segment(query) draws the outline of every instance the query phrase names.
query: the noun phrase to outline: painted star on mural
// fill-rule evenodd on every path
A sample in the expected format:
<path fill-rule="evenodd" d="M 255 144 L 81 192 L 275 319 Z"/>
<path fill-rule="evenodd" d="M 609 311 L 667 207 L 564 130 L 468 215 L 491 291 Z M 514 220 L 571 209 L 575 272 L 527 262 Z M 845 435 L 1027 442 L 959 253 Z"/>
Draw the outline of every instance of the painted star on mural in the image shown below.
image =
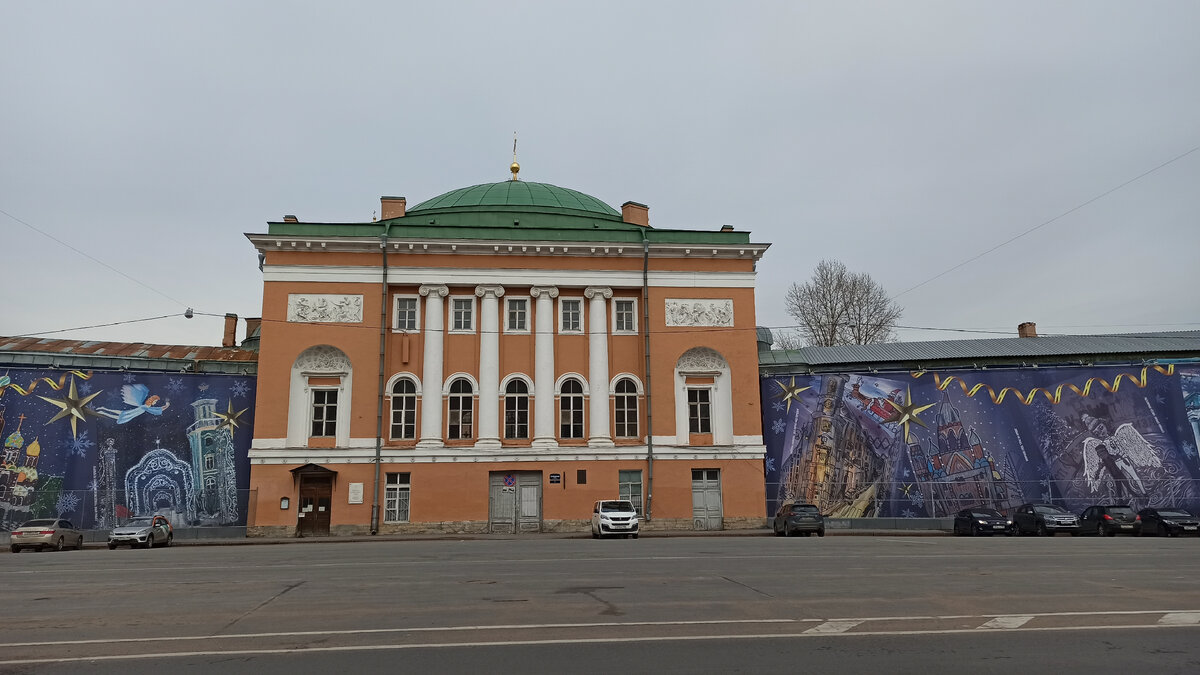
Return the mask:
<path fill-rule="evenodd" d="M 896 411 L 886 422 L 894 422 L 903 427 L 905 443 L 909 442 L 909 423 L 916 423 L 923 427 L 929 428 L 917 415 L 936 404 L 933 403 L 917 407 L 912 401 L 911 386 L 909 386 L 904 405 L 890 399 L 885 399 Z"/>
<path fill-rule="evenodd" d="M 88 416 L 99 416 L 99 414 L 86 407 L 88 403 L 102 392 L 98 391 L 85 397 L 80 397 L 73 377 L 72 376 L 68 393 L 63 399 L 53 399 L 43 396 L 38 397 L 60 408 L 59 412 L 47 422 L 47 425 L 65 417 L 69 417 L 72 430 L 72 438 L 78 438 L 77 423 L 82 420 L 86 420 Z"/>
<path fill-rule="evenodd" d="M 218 427 L 218 431 L 223 428 L 228 428 L 232 439 L 236 428 L 241 424 L 240 418 L 249 408 L 234 412 L 232 405 L 232 401 L 229 401 L 226 414 L 218 412 L 214 414 L 223 421 Z"/>
<path fill-rule="evenodd" d="M 794 401 L 799 401 L 799 394 L 811 388 L 812 387 L 797 387 L 795 381 L 795 377 L 793 376 L 789 385 L 782 382 L 777 382 L 783 391 L 782 398 L 786 403 L 788 412 L 790 412 L 790 404 Z"/>

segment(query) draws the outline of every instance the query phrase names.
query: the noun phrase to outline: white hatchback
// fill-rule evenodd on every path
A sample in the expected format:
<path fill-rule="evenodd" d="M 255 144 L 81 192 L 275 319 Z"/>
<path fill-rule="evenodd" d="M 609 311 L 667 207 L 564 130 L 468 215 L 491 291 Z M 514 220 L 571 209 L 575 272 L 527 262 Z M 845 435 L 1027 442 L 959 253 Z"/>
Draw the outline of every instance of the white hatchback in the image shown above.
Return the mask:
<path fill-rule="evenodd" d="M 628 500 L 600 500 L 595 503 L 591 520 L 591 531 L 593 539 L 608 536 L 618 536 L 638 538 L 639 530 L 639 519 L 634 504 Z"/>

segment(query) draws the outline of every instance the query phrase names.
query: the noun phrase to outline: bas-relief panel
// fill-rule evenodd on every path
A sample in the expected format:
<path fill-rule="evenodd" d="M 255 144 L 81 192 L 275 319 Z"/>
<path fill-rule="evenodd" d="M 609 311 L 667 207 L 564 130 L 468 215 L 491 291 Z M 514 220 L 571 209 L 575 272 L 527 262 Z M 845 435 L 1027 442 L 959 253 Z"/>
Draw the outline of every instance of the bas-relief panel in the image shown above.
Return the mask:
<path fill-rule="evenodd" d="M 733 326 L 733 301 L 729 299 L 669 299 L 665 299 L 665 314 L 667 326 L 679 326 L 690 327 L 694 326 L 727 327 Z"/>
<path fill-rule="evenodd" d="M 293 322 L 362 323 L 363 299 L 361 295 L 327 294 L 289 294 L 287 320 Z"/>

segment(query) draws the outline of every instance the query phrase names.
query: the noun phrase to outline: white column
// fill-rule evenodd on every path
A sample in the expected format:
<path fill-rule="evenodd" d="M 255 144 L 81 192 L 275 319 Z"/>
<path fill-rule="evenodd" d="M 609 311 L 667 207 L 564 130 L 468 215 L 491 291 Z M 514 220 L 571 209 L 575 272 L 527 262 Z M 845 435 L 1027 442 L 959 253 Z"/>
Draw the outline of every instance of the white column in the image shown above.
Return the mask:
<path fill-rule="evenodd" d="M 531 287 L 530 295 L 536 299 L 535 318 L 534 438 L 531 444 L 535 447 L 557 447 L 555 431 L 554 398 L 555 376 L 554 342 L 555 332 L 555 314 L 552 300 L 558 296 L 558 288 L 552 287 Z"/>
<path fill-rule="evenodd" d="M 499 432 L 499 333 L 500 329 L 499 320 L 498 299 L 504 296 L 504 287 L 500 285 L 481 285 L 476 287 L 475 294 L 481 298 L 480 322 L 479 397 L 479 406 L 477 447 L 501 448 Z"/>
<path fill-rule="evenodd" d="M 606 447 L 614 445 L 610 434 L 609 415 L 609 371 L 606 299 L 611 298 L 613 294 L 611 288 L 603 287 L 587 287 L 583 295 L 590 300 L 588 316 L 589 350 L 589 406 L 590 420 L 588 445 L 595 447 Z"/>
<path fill-rule="evenodd" d="M 442 435 L 442 401 L 444 332 L 443 299 L 449 292 L 445 285 L 422 285 L 419 289 L 419 295 L 426 297 L 426 312 L 424 326 L 422 388 L 421 435 L 417 447 L 440 447 L 444 445 Z"/>

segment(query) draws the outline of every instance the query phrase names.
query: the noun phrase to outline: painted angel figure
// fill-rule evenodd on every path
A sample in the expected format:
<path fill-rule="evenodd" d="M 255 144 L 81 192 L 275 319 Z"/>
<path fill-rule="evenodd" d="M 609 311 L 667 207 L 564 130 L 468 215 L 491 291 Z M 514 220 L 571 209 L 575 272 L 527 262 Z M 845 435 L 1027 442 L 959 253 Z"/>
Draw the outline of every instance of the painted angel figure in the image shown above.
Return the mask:
<path fill-rule="evenodd" d="M 1084 464 L 1089 490 L 1096 493 L 1107 477 L 1112 478 L 1116 491 L 1116 497 L 1121 499 L 1145 494 L 1145 487 L 1137 472 L 1139 468 L 1163 466 L 1156 450 L 1130 423 L 1123 423 L 1110 437 L 1088 437 L 1083 444 Z M 1102 436 L 1108 430 L 1100 423 L 1097 427 Z"/>
<path fill-rule="evenodd" d="M 156 406 L 161 397 L 154 395 L 150 395 L 148 386 L 141 384 L 129 384 L 122 387 L 122 399 L 125 404 L 134 407 L 121 411 L 104 408 L 97 408 L 96 411 L 102 415 L 116 420 L 117 424 L 124 424 L 145 413 L 160 417 L 170 404 L 168 399 L 160 406 Z"/>

